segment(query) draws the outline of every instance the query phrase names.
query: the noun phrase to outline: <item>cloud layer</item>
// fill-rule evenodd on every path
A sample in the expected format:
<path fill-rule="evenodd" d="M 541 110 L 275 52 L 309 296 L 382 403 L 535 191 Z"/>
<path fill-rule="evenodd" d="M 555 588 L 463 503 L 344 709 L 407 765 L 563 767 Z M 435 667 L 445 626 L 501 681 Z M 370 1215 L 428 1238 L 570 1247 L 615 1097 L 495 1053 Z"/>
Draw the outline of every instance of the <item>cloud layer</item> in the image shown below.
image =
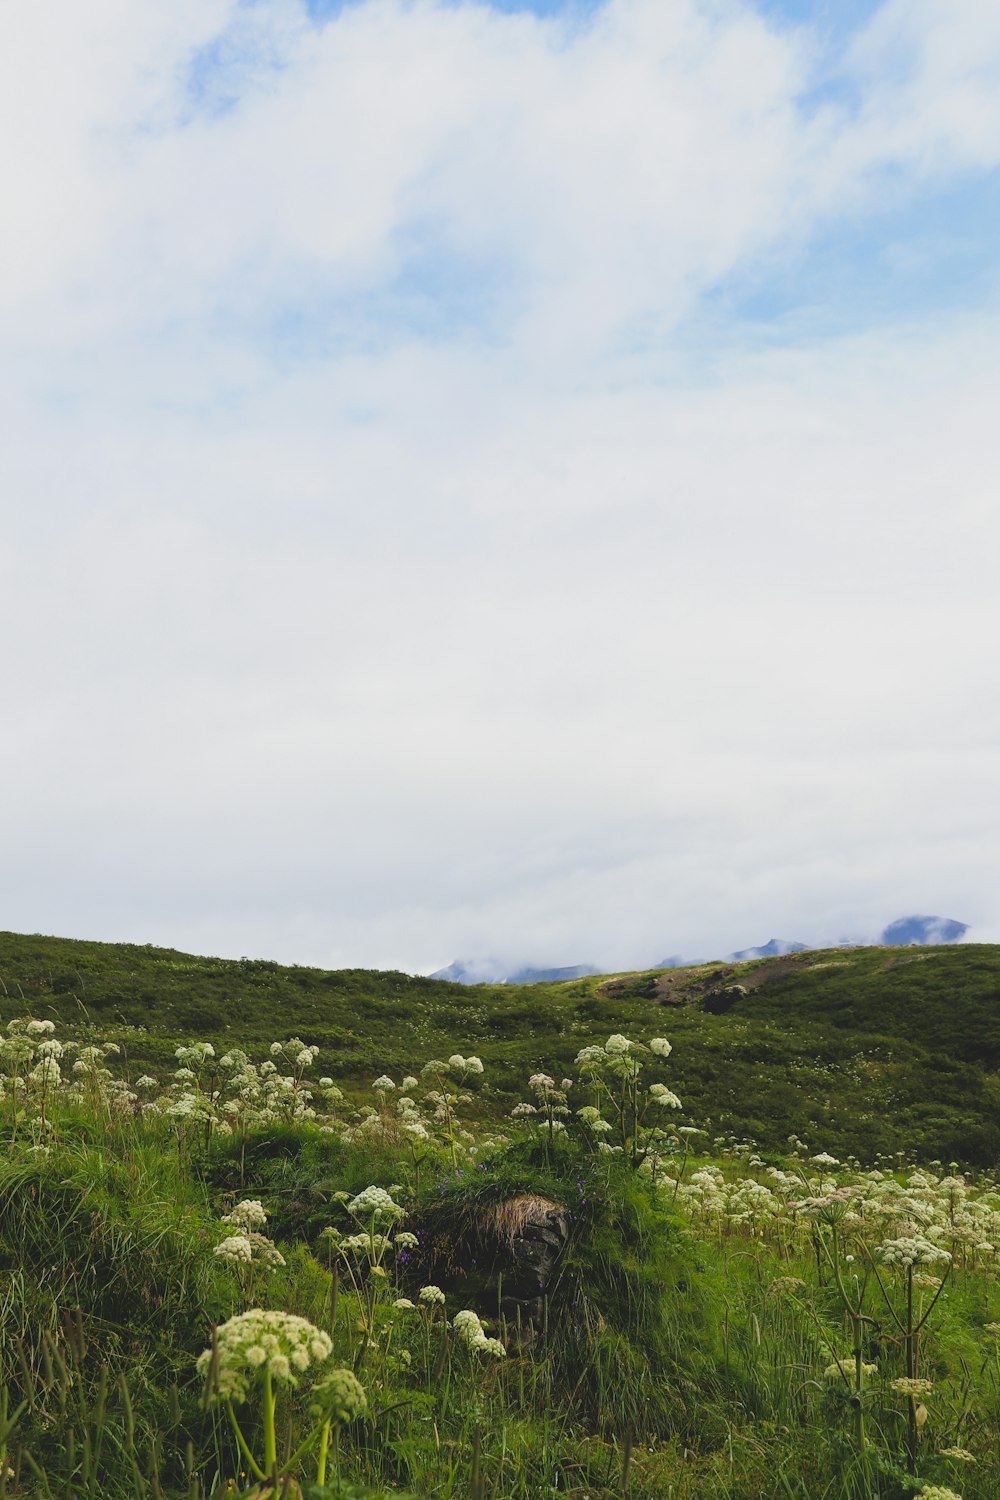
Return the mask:
<path fill-rule="evenodd" d="M 0 166 L 11 211 L 0 254 L 0 386 L 10 437 L 1 456 L 0 610 L 7 731 L 0 742 L 6 886 L 0 925 L 311 961 L 433 968 L 459 953 L 608 965 L 724 950 L 780 933 L 813 941 L 875 932 L 902 910 L 940 910 L 995 935 L 998 703 L 994 681 L 998 326 L 988 213 L 1000 151 L 1000 18 L 979 0 L 885 4 L 843 43 L 735 0 L 623 0 L 541 16 L 478 5 L 363 1 L 317 20 L 292 0 L 96 3 L 69 12 L 41 3 L 24 11 L 0 67 Z M 922 260 L 921 301 L 855 320 L 794 294 L 848 228 L 906 284 L 907 252 Z M 944 192 L 983 214 L 975 305 L 933 274 L 936 241 L 912 233 Z"/>

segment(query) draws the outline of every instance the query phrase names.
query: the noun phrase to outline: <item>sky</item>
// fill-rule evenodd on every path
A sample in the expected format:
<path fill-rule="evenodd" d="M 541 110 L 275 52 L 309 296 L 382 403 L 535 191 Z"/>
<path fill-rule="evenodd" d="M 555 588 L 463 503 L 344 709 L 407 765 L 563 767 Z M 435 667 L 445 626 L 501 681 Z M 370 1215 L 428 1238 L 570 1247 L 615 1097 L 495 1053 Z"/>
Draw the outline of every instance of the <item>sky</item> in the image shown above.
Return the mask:
<path fill-rule="evenodd" d="M 1000 9 L 993 0 L 243 0 L 36 0 L 10 17 L 0 64 L 0 694 L 0 928 L 319 964 L 431 970 L 458 956 L 617 968 L 719 954 L 776 936 L 815 944 L 873 937 L 894 916 L 925 911 L 968 921 L 972 939 L 1000 941 L 1000 696 L 997 681 L 1000 430 Z"/>

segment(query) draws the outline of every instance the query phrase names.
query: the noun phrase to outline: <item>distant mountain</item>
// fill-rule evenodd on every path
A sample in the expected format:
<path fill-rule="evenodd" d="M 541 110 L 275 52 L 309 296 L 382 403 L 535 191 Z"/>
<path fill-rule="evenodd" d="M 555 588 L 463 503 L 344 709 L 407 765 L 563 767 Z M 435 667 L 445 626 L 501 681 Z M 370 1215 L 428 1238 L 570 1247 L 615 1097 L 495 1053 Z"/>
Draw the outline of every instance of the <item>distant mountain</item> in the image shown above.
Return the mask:
<path fill-rule="evenodd" d="M 591 965 L 583 965 L 543 969 L 524 966 L 509 970 L 493 959 L 476 959 L 472 960 L 457 960 L 445 968 L 431 974 L 429 978 L 469 985 L 483 983 L 514 984 L 530 984 L 544 982 L 557 982 L 597 975 L 604 971 Z"/>
<path fill-rule="evenodd" d="M 727 957 L 727 962 L 735 962 L 774 957 L 797 952 L 808 951 L 808 945 L 798 942 L 772 938 L 766 944 L 730 953 Z"/>
<path fill-rule="evenodd" d="M 602 974 L 606 971 L 590 965 L 550 968 L 537 968 L 527 965 L 512 968 L 493 958 L 459 960 L 431 974 L 429 978 L 469 985 L 482 983 L 505 984 L 527 984 L 570 980 Z M 969 929 L 966 923 L 936 916 L 912 915 L 892 921 L 875 941 L 876 945 L 946 944 L 960 941 Z M 726 962 L 736 962 L 770 958 L 809 951 L 810 944 L 771 937 L 767 943 L 729 953 Z M 653 967 L 660 969 L 682 968 L 693 961 L 673 954 Z M 844 938 L 840 943 L 825 943 L 827 947 L 851 948 L 868 944 Z"/>
<path fill-rule="evenodd" d="M 431 974 L 429 978 L 463 984 L 490 983 L 503 983 L 505 979 L 505 970 L 497 960 L 488 959 L 456 960 L 446 967 Z"/>
<path fill-rule="evenodd" d="M 968 930 L 968 924 L 955 920 L 936 916 L 912 915 L 898 919 L 887 926 L 878 941 L 881 945 L 942 944 L 959 942 Z"/>
<path fill-rule="evenodd" d="M 968 925 L 959 921 L 935 916 L 913 915 L 898 919 L 891 923 L 875 941 L 875 945 L 931 945 L 959 942 L 968 930 Z M 728 955 L 727 961 L 733 962 L 774 957 L 792 953 L 809 951 L 810 945 L 773 938 L 764 945 L 737 951 Z M 854 940 L 845 939 L 838 943 L 823 946 L 849 948 L 868 945 Z"/>

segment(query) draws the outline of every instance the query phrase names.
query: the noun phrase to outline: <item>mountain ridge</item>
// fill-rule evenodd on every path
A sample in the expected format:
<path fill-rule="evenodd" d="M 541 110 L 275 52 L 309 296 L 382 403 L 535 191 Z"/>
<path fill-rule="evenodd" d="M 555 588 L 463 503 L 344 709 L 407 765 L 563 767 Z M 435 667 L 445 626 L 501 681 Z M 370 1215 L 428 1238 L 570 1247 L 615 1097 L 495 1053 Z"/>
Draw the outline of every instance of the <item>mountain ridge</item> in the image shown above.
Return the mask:
<path fill-rule="evenodd" d="M 527 965 L 511 968 L 491 957 L 476 959 L 457 959 L 447 966 L 428 974 L 429 978 L 468 985 L 480 983 L 523 984 L 564 981 L 611 972 L 588 964 L 560 967 L 538 967 Z M 888 924 L 877 939 L 869 943 L 848 939 L 828 946 L 839 948 L 949 944 L 962 941 L 970 925 L 952 918 L 913 914 L 899 918 Z M 740 962 L 810 951 L 812 946 L 803 942 L 772 937 L 764 944 L 731 952 L 726 957 L 725 962 Z M 689 966 L 696 961 L 673 955 L 653 966 L 658 969 L 672 969 Z"/>

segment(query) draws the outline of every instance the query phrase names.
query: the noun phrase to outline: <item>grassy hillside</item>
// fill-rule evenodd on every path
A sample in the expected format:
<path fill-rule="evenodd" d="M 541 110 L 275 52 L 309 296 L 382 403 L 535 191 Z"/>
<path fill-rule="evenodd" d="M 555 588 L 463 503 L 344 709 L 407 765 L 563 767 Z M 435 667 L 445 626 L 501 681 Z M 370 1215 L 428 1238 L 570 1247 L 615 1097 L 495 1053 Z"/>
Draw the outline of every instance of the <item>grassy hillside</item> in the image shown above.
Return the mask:
<path fill-rule="evenodd" d="M 992 1500 L 1000 1491 L 1000 1194 L 995 1173 L 958 1174 L 932 1157 L 984 1163 L 996 1157 L 996 952 L 990 949 L 858 950 L 505 989 L 467 989 L 401 975 L 339 973 L 200 959 L 169 951 L 7 936 L 0 947 L 0 1158 L 0 1498 L 31 1500 L 424 1500 L 741 1500 L 770 1495 L 802 1500 Z M 844 1155 L 900 1152 L 871 1171 Z"/>
<path fill-rule="evenodd" d="M 991 945 L 815 951 L 766 960 L 518 987 L 456 985 L 397 973 L 361 970 L 327 971 L 266 961 L 201 958 L 166 949 L 1 933 L 0 938 L 0 1020 L 27 1013 L 93 1028 L 124 1045 L 126 1071 L 166 1066 L 178 1041 L 205 1038 L 262 1051 L 271 1040 L 294 1034 L 320 1046 L 322 1069 L 350 1087 L 456 1050 L 476 1050 L 487 1065 L 483 1109 L 500 1113 L 522 1096 L 524 1081 L 537 1068 L 569 1065 L 580 1047 L 613 1031 L 665 1033 L 675 1043 L 673 1074 L 689 1120 L 716 1133 L 753 1137 L 764 1149 L 780 1149 L 792 1132 L 828 1150 L 871 1158 L 878 1150 L 992 1166 L 1000 1157 L 1000 949 Z"/>

